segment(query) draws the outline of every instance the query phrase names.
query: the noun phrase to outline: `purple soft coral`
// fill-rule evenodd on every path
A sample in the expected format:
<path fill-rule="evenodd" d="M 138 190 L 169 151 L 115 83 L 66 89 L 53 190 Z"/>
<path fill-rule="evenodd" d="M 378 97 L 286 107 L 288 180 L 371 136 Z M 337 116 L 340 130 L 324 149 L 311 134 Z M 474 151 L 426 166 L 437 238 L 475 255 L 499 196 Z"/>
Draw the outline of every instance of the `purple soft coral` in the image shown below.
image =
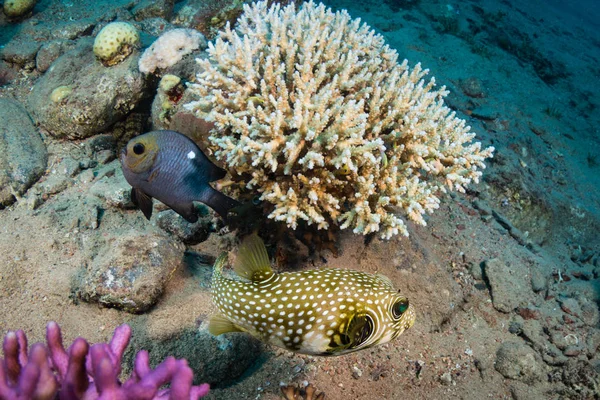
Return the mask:
<path fill-rule="evenodd" d="M 27 340 L 23 331 L 9 332 L 4 339 L 3 347 L 5 358 L 0 360 L 0 399 L 21 400 L 34 398 L 42 400 L 58 398 L 62 400 L 79 399 L 118 400 L 122 399 L 149 400 L 182 399 L 197 399 L 207 394 L 209 390 L 209 385 L 192 386 L 193 373 L 186 361 L 169 357 L 153 370 L 149 367 L 149 359 L 147 351 L 141 351 L 137 354 L 133 371 L 129 379 L 122 384 L 119 380 L 122 357 L 131 337 L 131 329 L 127 324 L 117 327 L 109 344 L 96 344 L 90 347 L 86 340 L 78 337 L 66 352 L 63 345 L 60 327 L 54 322 L 50 322 L 47 327 L 47 348 L 39 343 L 32 346 L 28 356 L 27 351 Z M 160 390 L 159 388 L 171 381 L 171 388 Z"/>

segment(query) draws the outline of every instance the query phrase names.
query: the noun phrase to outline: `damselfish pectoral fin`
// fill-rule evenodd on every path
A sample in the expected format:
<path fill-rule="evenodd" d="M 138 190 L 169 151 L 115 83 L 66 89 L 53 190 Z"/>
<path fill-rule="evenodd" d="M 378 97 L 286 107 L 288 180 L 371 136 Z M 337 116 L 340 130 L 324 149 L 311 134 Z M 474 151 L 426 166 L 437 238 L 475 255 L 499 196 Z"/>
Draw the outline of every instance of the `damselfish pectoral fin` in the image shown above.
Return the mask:
<path fill-rule="evenodd" d="M 225 333 L 234 332 L 243 332 L 243 330 L 241 329 L 223 315 L 219 313 L 218 314 L 214 314 L 211 318 L 209 322 L 208 330 L 212 335 L 217 336 Z"/>
<path fill-rule="evenodd" d="M 252 234 L 244 239 L 238 250 L 234 266 L 234 271 L 241 277 L 254 281 L 262 281 L 268 279 L 273 273 L 266 248 L 261 238 L 257 234 Z"/>
<path fill-rule="evenodd" d="M 189 202 L 191 203 L 187 203 L 173 204 L 169 205 L 174 211 L 180 215 L 187 221 L 191 223 L 197 222 L 198 218 L 195 207 L 194 208 L 193 202 Z"/>
<path fill-rule="evenodd" d="M 148 220 L 151 218 L 153 209 L 153 203 L 152 198 L 140 190 L 132 187 L 130 194 L 131 200 L 137 208 L 138 208 L 142 211 L 144 215 Z"/>

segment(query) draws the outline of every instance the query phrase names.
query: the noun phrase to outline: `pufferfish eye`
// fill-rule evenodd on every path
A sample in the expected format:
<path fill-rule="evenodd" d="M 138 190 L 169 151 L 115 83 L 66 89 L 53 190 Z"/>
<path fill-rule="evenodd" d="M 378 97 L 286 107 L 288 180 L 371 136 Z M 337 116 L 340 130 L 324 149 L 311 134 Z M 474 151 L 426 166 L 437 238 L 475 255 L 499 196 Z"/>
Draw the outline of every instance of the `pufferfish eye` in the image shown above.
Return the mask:
<path fill-rule="evenodd" d="M 136 155 L 140 155 L 144 153 L 145 149 L 145 147 L 144 145 L 140 143 L 136 143 L 133 147 L 133 151 Z"/>
<path fill-rule="evenodd" d="M 409 302 L 408 299 L 400 299 L 393 305 L 392 310 L 393 317 L 398 320 L 402 315 L 407 310 L 409 306 Z"/>

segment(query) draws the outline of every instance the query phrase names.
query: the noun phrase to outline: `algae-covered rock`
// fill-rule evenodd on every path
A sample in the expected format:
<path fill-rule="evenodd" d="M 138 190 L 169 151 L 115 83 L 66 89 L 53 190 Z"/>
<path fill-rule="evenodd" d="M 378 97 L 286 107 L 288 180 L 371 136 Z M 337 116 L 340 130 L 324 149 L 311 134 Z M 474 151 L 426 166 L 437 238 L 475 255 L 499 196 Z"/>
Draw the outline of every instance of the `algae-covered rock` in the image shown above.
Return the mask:
<path fill-rule="evenodd" d="M 521 265 L 510 265 L 497 258 L 485 261 L 484 266 L 484 272 L 489 284 L 491 291 L 493 306 L 499 311 L 507 313 L 513 310 L 523 303 L 526 304 L 532 297 L 531 289 L 527 279 L 528 271 Z"/>
<path fill-rule="evenodd" d="M 128 312 L 139 313 L 146 311 L 156 303 L 162 294 L 165 286 L 171 275 L 181 263 L 183 255 L 183 249 L 181 245 L 167 237 L 153 233 L 148 234 L 132 230 L 125 233 L 114 233 L 103 243 L 98 242 L 90 251 L 97 254 L 90 254 L 91 261 L 72 282 L 72 290 L 77 297 L 89 302 L 96 302 L 108 307 L 122 309 Z"/>
<path fill-rule="evenodd" d="M 207 332 L 206 326 L 202 325 L 199 329 L 184 329 L 178 334 L 172 334 L 162 339 L 151 339 L 142 335 L 134 337 L 125 357 L 133 359 L 136 351 L 142 348 L 148 350 L 152 366 L 168 356 L 187 359 L 188 365 L 194 370 L 194 383 L 206 382 L 215 387 L 224 386 L 234 381 L 247 371 L 257 361 L 261 351 L 261 345 L 259 341 L 245 334 L 227 334 L 216 337 Z M 141 329 L 137 329 L 135 333 L 140 333 Z"/>
<path fill-rule="evenodd" d="M 45 74 L 35 85 L 28 99 L 29 108 L 40 125 L 56 138 L 80 139 L 92 136 L 103 131 L 129 114 L 143 98 L 147 83 L 137 68 L 138 54 L 134 53 L 122 62 L 111 67 L 105 67 L 94 55 L 91 41 L 86 41 L 81 46 L 64 54 L 56 60 Z M 70 91 L 67 96 L 56 96 L 56 89 L 69 87 Z"/>
<path fill-rule="evenodd" d="M 42 176 L 47 166 L 47 151 L 44 143 L 25 109 L 18 103 L 11 100 L 0 98 L 0 208 L 10 204 L 15 201 L 14 194 L 21 195 Z"/>
<path fill-rule="evenodd" d="M 538 354 L 528 346 L 519 342 L 504 342 L 499 348 L 496 355 L 495 369 L 506 378 L 519 380 L 529 384 L 541 381 L 544 375 L 544 364 Z"/>

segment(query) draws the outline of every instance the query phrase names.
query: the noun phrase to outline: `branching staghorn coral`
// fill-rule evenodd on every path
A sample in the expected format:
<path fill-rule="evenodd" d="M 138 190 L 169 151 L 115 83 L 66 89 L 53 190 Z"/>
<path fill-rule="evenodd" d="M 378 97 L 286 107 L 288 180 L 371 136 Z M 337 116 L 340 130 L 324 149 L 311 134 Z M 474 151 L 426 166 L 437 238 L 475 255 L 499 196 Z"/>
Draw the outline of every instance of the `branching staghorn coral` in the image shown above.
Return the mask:
<path fill-rule="evenodd" d="M 261 192 L 261 199 L 275 205 L 269 217 L 281 221 L 295 229 L 300 219 L 323 230 L 335 223 L 363 234 L 378 232 L 383 239 L 399 234 L 408 235 L 401 212 L 417 223 L 425 225 L 424 215 L 439 207 L 439 194 L 447 189 L 461 191 L 472 181 L 478 182 L 485 159 L 492 156 L 493 148 L 482 149 L 468 126 L 444 105 L 445 87 L 435 91 L 435 79 L 426 82 L 422 79 L 428 72 L 418 64 L 410 70 L 407 60 L 397 64 L 397 53 L 386 45 L 383 38 L 357 19 L 352 20 L 346 11 L 333 13 L 322 4 L 304 3 L 298 11 L 293 3 L 283 8 L 276 4 L 269 8 L 265 1 L 246 5 L 234 31 L 228 25 L 208 47 L 209 59 L 197 60 L 204 70 L 190 88 L 200 97 L 186 106 L 198 116 L 214 122 L 209 147 L 239 179 L 248 176 L 247 188 Z"/>

